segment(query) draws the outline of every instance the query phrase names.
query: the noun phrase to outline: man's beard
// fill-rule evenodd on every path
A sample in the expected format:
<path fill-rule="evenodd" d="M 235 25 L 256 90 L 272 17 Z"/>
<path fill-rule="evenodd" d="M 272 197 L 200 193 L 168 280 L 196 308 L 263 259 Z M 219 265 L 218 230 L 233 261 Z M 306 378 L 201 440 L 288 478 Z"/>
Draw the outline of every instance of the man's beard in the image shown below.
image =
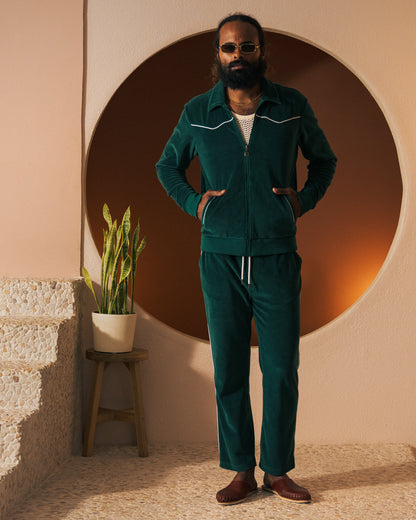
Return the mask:
<path fill-rule="evenodd" d="M 252 88 L 261 81 L 264 76 L 266 69 L 266 63 L 264 58 L 260 58 L 257 63 L 252 64 L 243 59 L 236 60 L 227 65 L 223 66 L 219 59 L 217 57 L 217 71 L 220 78 L 226 87 L 233 89 L 243 89 Z M 233 69 L 232 66 L 237 64 L 242 65 L 242 68 L 238 69 Z"/>

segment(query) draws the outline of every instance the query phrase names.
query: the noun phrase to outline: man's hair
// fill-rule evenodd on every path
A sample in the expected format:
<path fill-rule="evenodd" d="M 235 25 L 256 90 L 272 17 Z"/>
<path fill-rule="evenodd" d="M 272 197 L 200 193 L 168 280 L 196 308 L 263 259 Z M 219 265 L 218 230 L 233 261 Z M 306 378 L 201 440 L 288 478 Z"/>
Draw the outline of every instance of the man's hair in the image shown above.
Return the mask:
<path fill-rule="evenodd" d="M 219 22 L 216 34 L 215 44 L 215 48 L 218 49 L 219 47 L 219 40 L 220 30 L 225 24 L 229 22 L 238 21 L 251 24 L 257 29 L 260 47 L 263 50 L 265 43 L 265 39 L 263 30 L 261 26 L 257 20 L 251 16 L 240 13 L 235 13 L 228 16 Z"/>

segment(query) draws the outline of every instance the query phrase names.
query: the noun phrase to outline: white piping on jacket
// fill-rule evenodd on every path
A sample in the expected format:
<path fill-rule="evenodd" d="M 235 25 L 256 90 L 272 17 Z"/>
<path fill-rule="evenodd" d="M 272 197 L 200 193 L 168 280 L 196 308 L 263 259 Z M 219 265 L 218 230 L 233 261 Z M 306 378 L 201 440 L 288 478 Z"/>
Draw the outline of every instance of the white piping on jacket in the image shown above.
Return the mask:
<path fill-rule="evenodd" d="M 266 116 L 261 116 L 256 114 L 256 117 L 261 118 L 267 119 L 268 120 L 276 124 L 282 124 L 295 119 L 299 119 L 302 117 L 300 116 L 295 116 L 291 118 L 284 120 L 280 121 L 276 121 Z"/>
<path fill-rule="evenodd" d="M 209 130 L 215 130 L 221 127 L 222 125 L 227 124 L 232 122 L 234 118 L 232 118 L 228 120 L 221 123 L 215 127 L 210 127 L 191 123 L 190 126 L 195 127 L 201 128 Z M 291 118 L 285 120 L 279 121 L 274 120 L 266 116 L 261 116 L 256 114 L 256 117 L 266 119 L 276 124 L 282 124 L 290 121 L 295 119 L 299 119 L 302 117 L 300 116 L 295 116 Z"/>
<path fill-rule="evenodd" d="M 234 118 L 232 117 L 231 119 L 223 122 L 218 125 L 219 126 L 213 127 L 209 127 L 201 125 L 195 124 L 190 124 L 191 126 L 196 127 L 202 128 L 210 130 L 215 130 L 222 126 L 223 125 L 232 122 Z"/>

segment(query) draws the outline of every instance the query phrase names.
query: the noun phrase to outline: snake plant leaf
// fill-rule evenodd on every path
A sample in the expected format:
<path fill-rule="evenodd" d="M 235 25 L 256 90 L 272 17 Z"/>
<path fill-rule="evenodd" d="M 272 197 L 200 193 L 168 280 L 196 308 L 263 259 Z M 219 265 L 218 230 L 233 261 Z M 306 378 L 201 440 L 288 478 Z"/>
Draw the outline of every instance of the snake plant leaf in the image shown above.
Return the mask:
<path fill-rule="evenodd" d="M 105 255 L 107 239 L 108 231 L 104 229 L 103 232 L 103 253 L 101 259 L 101 277 L 100 281 L 101 285 L 101 289 L 103 292 L 104 276 L 104 270 L 103 268 Z"/>
<path fill-rule="evenodd" d="M 137 250 L 137 257 L 138 257 L 145 247 L 147 242 L 146 237 L 144 237 L 141 242 Z"/>
<path fill-rule="evenodd" d="M 120 244 L 121 239 L 122 241 L 122 226 L 119 226 L 118 230 L 117 228 L 116 243 L 117 250 Z"/>
<path fill-rule="evenodd" d="M 103 207 L 103 216 L 108 225 L 108 228 L 111 229 L 112 223 L 112 219 L 110 211 L 108 205 L 105 203 Z"/>
<path fill-rule="evenodd" d="M 139 221 L 134 232 L 132 242 L 132 268 L 133 280 L 135 274 L 137 263 L 137 256 L 138 258 L 137 252 L 137 248 L 139 236 Z"/>
<path fill-rule="evenodd" d="M 132 248 L 133 255 L 137 248 L 138 240 L 139 240 L 140 228 L 140 223 L 139 218 L 137 224 L 137 225 L 133 234 L 132 245 L 133 250 Z"/>
<path fill-rule="evenodd" d="M 132 258 L 131 281 L 131 304 L 130 313 L 133 313 L 134 309 L 134 304 L 135 284 L 137 264 L 138 257 L 141 252 L 144 248 L 147 240 L 143 238 L 138 248 L 138 244 L 140 229 L 140 223 L 139 218 L 137 225 L 133 235 L 132 246 Z"/>
<path fill-rule="evenodd" d="M 129 275 L 131 270 L 131 258 L 128 254 L 127 258 L 122 261 L 120 273 L 119 283 L 126 279 Z"/>
<path fill-rule="evenodd" d="M 118 295 L 116 302 L 116 313 L 119 314 L 127 314 L 124 310 L 124 303 L 125 299 L 123 282 L 121 285 L 120 283 Z"/>
<path fill-rule="evenodd" d="M 87 286 L 91 291 L 95 300 L 97 307 L 98 311 L 100 311 L 100 306 L 95 293 L 92 282 L 91 277 L 89 273 L 85 267 L 83 267 L 82 270 L 82 274 L 84 278 L 85 282 Z"/>
<path fill-rule="evenodd" d="M 122 295 L 119 300 L 121 308 L 121 314 L 128 314 L 127 306 L 128 286 L 128 279 L 131 273 L 132 262 L 129 254 L 126 259 L 124 259 L 121 265 L 120 271 L 120 275 L 121 295 Z"/>
<path fill-rule="evenodd" d="M 110 301 L 114 301 L 116 297 L 118 288 L 117 285 L 117 272 L 119 267 L 121 255 L 120 255 L 122 247 L 122 244 L 118 244 L 117 250 L 116 250 L 114 263 L 113 268 L 111 272 L 111 280 Z"/>
<path fill-rule="evenodd" d="M 122 260 L 119 279 L 112 297 L 109 302 L 108 309 L 108 313 L 111 314 L 114 312 L 116 314 L 127 314 L 126 304 L 125 303 L 127 300 L 127 290 L 126 283 L 131 270 L 131 259 L 129 255 L 126 259 Z"/>
<path fill-rule="evenodd" d="M 115 220 L 112 224 L 109 233 L 107 234 L 106 241 L 104 245 L 104 251 L 102 263 L 102 272 L 103 276 L 102 287 L 102 293 L 103 297 L 102 304 L 103 311 L 108 308 L 108 303 L 109 291 L 108 287 L 110 278 L 112 265 L 114 261 L 114 239 L 117 229 L 117 221 Z"/>
<path fill-rule="evenodd" d="M 132 253 L 132 294 L 134 298 L 134 290 L 135 280 L 137 265 L 137 261 L 140 254 L 143 250 L 146 244 L 146 237 L 144 237 L 141 242 L 138 248 L 137 244 L 133 244 Z"/>
<path fill-rule="evenodd" d="M 123 216 L 122 222 L 123 230 L 125 236 L 129 234 L 130 230 L 130 215 L 131 217 L 130 205 L 126 210 Z"/>
<path fill-rule="evenodd" d="M 123 260 L 127 258 L 130 245 L 130 205 L 126 210 L 123 216 L 121 227 L 122 227 L 123 241 L 123 247 L 122 252 Z"/>

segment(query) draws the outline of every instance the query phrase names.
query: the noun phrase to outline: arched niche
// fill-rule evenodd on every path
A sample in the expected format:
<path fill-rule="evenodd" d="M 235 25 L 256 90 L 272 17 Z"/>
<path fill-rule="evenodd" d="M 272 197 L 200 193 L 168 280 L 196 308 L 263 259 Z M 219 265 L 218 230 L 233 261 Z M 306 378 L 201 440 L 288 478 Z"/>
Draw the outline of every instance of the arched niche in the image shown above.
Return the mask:
<path fill-rule="evenodd" d="M 298 241 L 299 251 L 304 260 L 301 314 L 303 335 L 326 324 L 351 306 L 369 287 L 383 264 L 395 233 L 399 216 L 402 192 L 401 176 L 394 142 L 386 120 L 374 99 L 359 79 L 337 60 L 312 45 L 286 35 L 267 32 L 268 78 L 298 89 L 307 96 L 339 160 L 336 175 L 327 195 L 314 210 L 299 221 Z M 182 40 L 158 52 L 139 66 L 117 89 L 100 117 L 90 144 L 87 164 L 86 187 L 87 212 L 92 236 L 97 247 L 101 252 L 103 220 L 100 212 L 104 202 L 108 203 L 114 216 L 120 218 L 126 206 L 130 204 L 134 218 L 140 217 L 143 233 L 148 237 L 148 246 L 141 257 L 135 299 L 150 314 L 174 328 L 193 336 L 206 339 L 207 335 L 198 268 L 200 229 L 199 221 L 185 214 L 167 197 L 157 180 L 154 167 L 187 101 L 212 86 L 210 71 L 213 60 L 213 32 L 208 32 Z M 195 160 L 188 173 L 191 183 L 199 190 L 199 164 Z M 298 168 L 300 185 L 305 181 L 306 162 L 300 156 Z"/>

